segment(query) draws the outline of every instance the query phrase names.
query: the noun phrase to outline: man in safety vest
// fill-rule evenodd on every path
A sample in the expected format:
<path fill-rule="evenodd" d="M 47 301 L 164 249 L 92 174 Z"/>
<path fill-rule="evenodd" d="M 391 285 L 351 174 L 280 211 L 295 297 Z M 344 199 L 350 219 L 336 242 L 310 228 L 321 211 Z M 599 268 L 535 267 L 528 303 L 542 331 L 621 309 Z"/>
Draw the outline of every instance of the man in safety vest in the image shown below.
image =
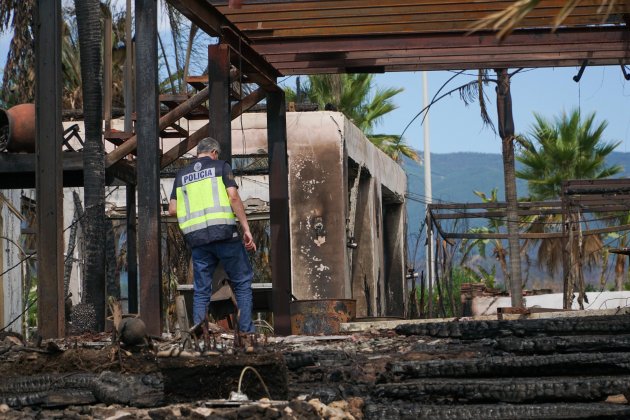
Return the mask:
<path fill-rule="evenodd" d="M 253 277 L 253 271 L 245 249 L 255 252 L 256 248 L 248 223 L 245 212 L 230 165 L 226 162 L 218 159 L 220 152 L 220 144 L 214 138 L 205 138 L 198 143 L 196 160 L 177 172 L 169 205 L 169 215 L 177 215 L 179 226 L 183 233 L 186 241 L 192 250 L 194 278 L 193 321 L 195 325 L 203 321 L 206 315 L 212 292 L 212 279 L 217 263 L 221 261 L 233 288 L 239 309 L 239 329 L 243 332 L 255 332 L 252 320 L 252 295 L 251 284 Z M 241 243 L 236 227 L 236 217 L 241 225 L 243 236 Z"/>

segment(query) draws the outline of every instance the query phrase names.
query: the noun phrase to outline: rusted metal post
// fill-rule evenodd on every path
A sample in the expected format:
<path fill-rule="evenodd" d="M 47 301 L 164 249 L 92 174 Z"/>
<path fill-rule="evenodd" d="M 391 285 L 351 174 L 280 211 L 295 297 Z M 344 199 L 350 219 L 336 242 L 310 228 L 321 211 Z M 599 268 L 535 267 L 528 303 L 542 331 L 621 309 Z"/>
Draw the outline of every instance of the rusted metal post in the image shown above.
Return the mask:
<path fill-rule="evenodd" d="M 231 118 L 229 94 L 230 72 L 230 67 L 229 48 L 227 44 L 209 45 L 208 52 L 209 94 L 209 111 L 210 109 L 208 135 L 216 139 L 219 143 L 221 147 L 221 152 L 219 159 L 224 160 L 231 164 L 232 153 L 231 136 Z"/>
<path fill-rule="evenodd" d="M 291 334 L 290 317 L 290 298 L 292 290 L 291 271 L 291 262 L 289 226 L 287 144 L 285 99 L 283 91 L 275 91 L 267 93 L 267 121 L 270 179 L 269 187 L 270 203 L 271 244 L 271 258 L 274 328 L 276 335 L 287 335 Z"/>
<path fill-rule="evenodd" d="M 143 64 L 135 70 L 137 92 L 139 93 L 136 98 L 138 151 L 138 212 L 140 216 L 138 223 L 138 245 L 142 249 L 139 260 L 140 284 L 140 314 L 146 324 L 148 334 L 161 335 L 161 321 L 162 317 L 161 304 L 162 295 L 161 268 L 160 204 L 159 175 L 160 169 L 159 165 L 158 94 L 157 82 L 158 78 L 157 59 L 157 2 L 153 0 L 135 0 L 136 26 L 136 50 L 137 62 Z"/>
<path fill-rule="evenodd" d="M 38 332 L 45 338 L 64 337 L 65 331 L 63 268 L 63 191 L 61 143 L 62 137 L 62 96 L 61 49 L 62 17 L 60 0 L 37 0 L 35 23 L 36 32 L 35 45 L 36 67 L 36 167 L 38 283 Z"/>

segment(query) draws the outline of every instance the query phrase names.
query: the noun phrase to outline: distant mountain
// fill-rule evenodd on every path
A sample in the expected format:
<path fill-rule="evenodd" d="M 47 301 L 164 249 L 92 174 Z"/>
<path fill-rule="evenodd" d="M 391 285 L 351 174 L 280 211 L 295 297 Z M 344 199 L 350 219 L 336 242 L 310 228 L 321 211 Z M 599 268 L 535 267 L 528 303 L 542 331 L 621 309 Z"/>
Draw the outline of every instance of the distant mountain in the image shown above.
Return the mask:
<path fill-rule="evenodd" d="M 431 154 L 432 189 L 433 201 L 438 202 L 452 203 L 473 202 L 480 203 L 481 199 L 474 194 L 474 190 L 481 191 L 487 194 L 494 188 L 498 188 L 499 200 L 504 200 L 504 185 L 502 155 L 498 154 L 490 154 L 466 152 L 445 154 Z M 412 234 L 417 233 L 425 217 L 424 166 L 407 158 L 402 164 L 408 176 L 408 197 L 407 201 L 408 221 L 408 239 L 409 249 L 412 253 L 416 241 Z M 613 152 L 607 161 L 608 165 L 617 164 L 624 168 L 624 172 L 616 177 L 621 178 L 630 176 L 630 153 Z M 526 196 L 528 192 L 526 182 L 517 179 L 517 192 L 519 197 Z M 424 239 L 422 239 L 417 255 L 417 259 L 423 259 L 423 249 Z"/>
<path fill-rule="evenodd" d="M 499 199 L 504 201 L 504 185 L 502 155 L 498 154 L 493 154 L 466 152 L 445 154 L 431 154 L 432 182 L 432 192 L 434 202 L 482 202 L 472 191 L 476 190 L 488 193 L 494 188 L 498 188 Z M 412 197 L 424 201 L 425 197 L 424 188 L 424 167 L 420 164 L 409 159 L 405 159 L 403 167 L 408 177 L 408 190 Z M 630 173 L 630 153 L 613 152 L 609 157 L 608 165 L 618 164 L 625 169 L 623 173 L 619 174 L 618 178 L 628 177 Z M 517 190 L 519 197 L 528 195 L 527 186 L 525 181 L 517 179 Z M 409 203 L 408 210 L 422 209 L 424 214 L 424 203 L 415 204 Z"/>

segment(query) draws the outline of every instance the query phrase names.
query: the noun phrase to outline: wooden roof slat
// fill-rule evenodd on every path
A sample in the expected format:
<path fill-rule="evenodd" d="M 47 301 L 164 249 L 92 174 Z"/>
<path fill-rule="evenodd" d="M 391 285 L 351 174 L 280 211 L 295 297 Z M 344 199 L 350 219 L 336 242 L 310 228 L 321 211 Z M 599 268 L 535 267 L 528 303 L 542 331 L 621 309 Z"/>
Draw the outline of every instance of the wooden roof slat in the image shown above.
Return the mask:
<path fill-rule="evenodd" d="M 255 19 L 248 21 L 241 21 L 237 23 L 239 29 L 246 32 L 267 31 L 272 30 L 274 35 L 280 35 L 282 30 L 297 29 L 316 31 L 321 30 L 320 36 L 326 36 L 325 28 L 336 27 L 362 27 L 418 24 L 418 28 L 422 30 L 424 27 L 419 25 L 429 23 L 446 25 L 453 30 L 467 32 L 474 23 L 493 12 L 499 11 L 501 9 L 494 9 L 489 11 L 478 11 L 443 13 L 416 13 L 412 12 L 404 13 L 386 13 L 373 15 L 324 17 L 320 16 L 306 16 L 299 19 L 287 17 L 283 14 L 275 13 L 276 18 L 272 20 Z M 576 9 L 562 25 L 585 25 L 601 23 L 601 19 L 596 13 L 598 8 L 593 6 Z M 523 25 L 530 26 L 552 27 L 555 17 L 555 13 L 542 9 L 535 9 L 522 21 Z M 611 15 L 609 22 L 620 22 L 621 18 L 616 15 Z M 399 32 L 405 29 L 394 26 L 392 32 Z M 434 26 L 427 26 L 428 29 Z"/>
<path fill-rule="evenodd" d="M 518 61 L 524 63 L 544 60 L 565 59 L 563 60 L 572 59 L 578 61 L 590 59 L 606 59 L 617 60 L 618 55 L 618 51 L 604 51 L 591 52 L 579 51 L 570 51 L 563 54 L 556 52 L 527 53 L 525 57 L 523 54 L 516 53 L 512 54 L 503 52 L 492 54 L 478 54 L 465 56 L 459 55 L 437 56 L 394 57 L 355 59 L 344 59 L 345 67 L 385 66 L 403 64 L 449 64 L 456 65 L 464 60 L 470 63 L 477 63 L 485 67 L 485 63 L 503 63 L 508 64 L 500 67 L 511 67 L 510 63 Z M 291 68 L 296 69 L 302 68 L 305 69 L 321 67 L 332 67 L 339 60 L 326 60 L 291 62 Z M 284 68 L 282 63 L 276 63 L 272 62 L 280 71 Z M 533 67 L 528 64 L 523 67 Z"/>
<path fill-rule="evenodd" d="M 465 36 L 457 34 L 430 34 L 423 36 L 414 34 L 360 37 L 333 37 L 325 39 L 315 39 L 311 38 L 287 40 L 280 42 L 274 40 L 260 41 L 255 44 L 257 51 L 266 56 L 270 54 L 296 52 L 294 53 L 325 52 L 365 51 L 367 50 L 384 51 L 399 48 L 446 48 L 494 46 L 511 49 L 515 46 L 524 45 L 545 45 L 612 43 L 622 46 L 627 50 L 628 35 L 616 28 L 592 28 L 588 31 L 581 31 L 577 29 L 560 29 L 553 33 L 546 29 L 538 30 L 517 31 L 504 40 L 499 42 L 494 33 L 482 32 Z"/>
<path fill-rule="evenodd" d="M 317 66 L 326 61 L 333 61 L 342 58 L 347 61 L 372 59 L 409 58 L 429 56 L 438 57 L 465 57 L 473 54 L 491 55 L 504 54 L 504 47 L 497 46 L 473 48 L 462 47 L 437 49 L 433 48 L 415 48 L 395 49 L 384 51 L 355 51 L 343 53 L 298 53 L 266 55 L 266 59 L 276 67 L 280 66 L 284 63 L 307 62 L 316 62 Z M 553 46 L 547 44 L 514 46 L 510 50 L 512 54 L 528 54 L 534 56 L 538 54 L 584 52 L 586 48 L 619 53 L 618 45 L 612 44 L 594 44 L 589 46 L 572 44 L 568 44 Z"/>
<path fill-rule="evenodd" d="M 357 16 L 357 7 L 313 8 L 305 10 L 278 10 L 279 6 L 263 11 L 255 11 L 246 6 L 241 12 L 234 12 L 226 7 L 221 9 L 232 22 L 239 25 L 244 23 L 259 22 L 276 22 L 296 20 L 307 21 L 318 19 L 339 19 L 354 18 L 358 19 L 378 17 L 387 18 L 393 16 L 407 17 L 412 15 L 425 16 L 436 14 L 455 16 L 462 20 L 470 20 L 472 16 L 482 13 L 481 17 L 504 9 L 514 2 L 510 1 L 488 1 L 472 4 L 459 2 L 448 8 L 443 3 L 433 4 L 421 4 L 417 2 L 411 2 L 407 4 L 373 6 L 374 7 L 362 7 L 362 14 Z M 555 18 L 562 6 L 564 0 L 558 0 L 555 5 L 545 7 L 544 5 L 533 10 L 532 14 L 541 17 Z M 597 14 L 600 2 L 595 0 L 580 3 L 574 10 L 576 15 Z M 622 13 L 622 6 L 618 4 L 613 9 L 613 14 Z"/>
<path fill-rule="evenodd" d="M 514 1 L 470 0 L 466 1 L 458 0 L 317 0 L 311 1 L 307 0 L 297 1 L 267 1 L 245 0 L 241 8 L 235 9 L 227 7 L 228 1 L 213 0 L 209 1 L 220 11 L 227 16 L 254 14 L 261 14 L 267 12 L 278 13 L 318 11 L 335 10 L 355 10 L 360 9 L 362 12 L 366 10 L 420 5 L 426 7 L 436 6 L 442 9 L 450 9 L 462 11 L 472 10 L 494 4 L 503 8 Z M 542 8 L 552 8 L 558 11 L 566 4 L 564 0 L 542 0 L 537 7 Z M 577 7 L 585 5 L 601 5 L 601 0 L 582 0 Z"/>
<path fill-rule="evenodd" d="M 363 67 L 359 68 L 355 67 L 342 65 L 333 67 L 312 68 L 305 72 L 303 68 L 293 68 L 289 66 L 280 69 L 283 75 L 287 76 L 294 75 L 302 75 L 348 73 L 358 73 L 365 72 L 372 73 L 395 72 L 433 71 L 446 70 L 470 70 L 504 68 L 531 68 L 564 67 L 572 67 L 581 66 L 582 60 L 564 60 L 515 61 L 508 63 L 495 63 L 491 62 L 483 63 L 470 62 L 458 63 L 457 66 L 449 63 L 430 63 L 408 64 L 381 66 Z M 618 65 L 618 59 L 601 59 L 597 61 L 597 65 Z"/>
<path fill-rule="evenodd" d="M 464 33 L 468 32 L 471 21 L 462 22 L 450 20 L 433 22 L 391 23 L 357 24 L 352 25 L 337 23 L 332 23 L 328 26 L 318 27 L 307 26 L 277 29 L 260 27 L 256 28 L 242 28 L 243 32 L 254 42 L 259 39 L 303 37 L 324 37 L 354 35 L 363 35 L 367 34 L 378 35 L 413 33 L 436 33 L 455 32 Z M 578 16 L 576 17 L 568 17 L 565 21 L 563 26 L 567 27 L 579 25 L 583 26 L 596 25 L 600 23 L 600 19 L 596 16 Z M 551 20 L 547 18 L 534 18 L 525 18 L 526 26 L 540 28 L 551 28 Z"/>

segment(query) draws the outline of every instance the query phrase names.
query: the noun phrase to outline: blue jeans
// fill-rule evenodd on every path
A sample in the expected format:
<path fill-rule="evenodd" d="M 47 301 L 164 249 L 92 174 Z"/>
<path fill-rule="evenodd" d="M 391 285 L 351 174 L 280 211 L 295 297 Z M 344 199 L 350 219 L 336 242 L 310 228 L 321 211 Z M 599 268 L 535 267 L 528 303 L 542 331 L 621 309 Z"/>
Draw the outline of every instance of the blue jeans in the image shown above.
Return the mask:
<path fill-rule="evenodd" d="M 192 248 L 192 256 L 194 276 L 193 321 L 195 325 L 205 319 L 212 292 L 212 280 L 215 269 L 220 260 L 229 278 L 230 284 L 234 292 L 240 313 L 239 320 L 239 328 L 241 332 L 255 332 L 252 320 L 252 292 L 251 285 L 253 277 L 253 271 L 244 247 L 241 241 L 221 241 Z"/>

